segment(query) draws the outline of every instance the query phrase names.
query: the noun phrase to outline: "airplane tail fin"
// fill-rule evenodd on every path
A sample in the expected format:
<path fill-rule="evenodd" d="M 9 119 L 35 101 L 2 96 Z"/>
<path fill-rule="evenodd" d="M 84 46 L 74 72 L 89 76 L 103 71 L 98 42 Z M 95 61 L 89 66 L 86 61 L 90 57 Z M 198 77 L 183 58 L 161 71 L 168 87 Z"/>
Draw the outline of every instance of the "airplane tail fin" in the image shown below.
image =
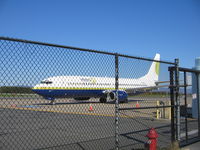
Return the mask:
<path fill-rule="evenodd" d="M 160 60 L 160 54 L 157 53 L 154 58 L 154 60 L 155 60 L 157 61 L 153 61 L 153 62 L 148 72 L 145 76 L 146 80 L 151 81 L 152 81 L 154 85 L 156 81 L 157 82 L 159 77 L 160 67 L 160 62 L 156 62 Z"/>

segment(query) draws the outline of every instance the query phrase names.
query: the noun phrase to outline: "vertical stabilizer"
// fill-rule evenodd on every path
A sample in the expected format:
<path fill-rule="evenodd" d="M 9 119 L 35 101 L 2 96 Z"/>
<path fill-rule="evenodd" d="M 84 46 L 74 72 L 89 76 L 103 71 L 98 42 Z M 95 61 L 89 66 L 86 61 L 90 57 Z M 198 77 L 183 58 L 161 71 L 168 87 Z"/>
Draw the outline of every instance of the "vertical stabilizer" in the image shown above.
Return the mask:
<path fill-rule="evenodd" d="M 156 61 L 154 61 L 151 66 L 148 72 L 145 76 L 146 80 L 150 82 L 152 83 L 150 84 L 156 84 L 154 83 L 158 81 L 158 80 L 160 69 L 160 62 L 156 62 L 159 61 L 160 61 L 160 54 L 157 53 L 154 58 L 154 60 L 158 60 Z"/>

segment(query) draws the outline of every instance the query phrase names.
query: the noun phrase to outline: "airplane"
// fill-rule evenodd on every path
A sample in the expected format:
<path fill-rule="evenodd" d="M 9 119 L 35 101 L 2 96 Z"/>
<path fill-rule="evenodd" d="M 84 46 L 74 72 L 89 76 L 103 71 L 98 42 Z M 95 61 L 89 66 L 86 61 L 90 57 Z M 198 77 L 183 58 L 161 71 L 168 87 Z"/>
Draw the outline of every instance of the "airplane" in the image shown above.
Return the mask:
<path fill-rule="evenodd" d="M 98 98 L 101 103 L 105 103 L 109 100 L 107 99 L 116 100 L 115 79 L 116 78 L 108 77 L 83 76 L 82 76 L 54 76 L 43 80 L 38 84 L 33 87 L 32 90 L 36 93 L 42 96 L 46 99 L 51 101 L 50 104 L 55 104 L 55 99 L 58 98 L 73 98 L 76 100 L 88 100 L 93 97 Z M 139 78 L 134 79 L 128 78 L 119 78 L 118 81 L 119 82 L 118 87 L 118 98 L 119 102 L 128 102 L 128 95 L 129 93 L 133 93 L 135 94 L 139 91 L 144 91 L 154 89 L 158 88 L 157 87 L 159 82 L 158 82 L 160 66 L 159 59 L 160 61 L 160 54 L 156 54 L 154 58 L 157 61 L 152 62 L 152 63 L 149 70 L 147 74 Z"/>

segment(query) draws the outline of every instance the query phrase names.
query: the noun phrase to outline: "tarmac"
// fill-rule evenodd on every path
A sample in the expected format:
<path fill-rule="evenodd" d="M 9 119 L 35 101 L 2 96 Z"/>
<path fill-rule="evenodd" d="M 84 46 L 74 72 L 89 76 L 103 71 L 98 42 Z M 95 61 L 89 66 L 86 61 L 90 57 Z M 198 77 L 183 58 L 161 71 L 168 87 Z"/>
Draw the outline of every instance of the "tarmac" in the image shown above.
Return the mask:
<path fill-rule="evenodd" d="M 200 142 L 196 142 L 196 143 L 189 145 L 186 146 L 181 148 L 181 150 L 199 150 L 200 148 Z"/>
<path fill-rule="evenodd" d="M 115 103 L 111 101 L 107 103 L 99 103 L 98 99 L 92 99 L 88 101 L 76 101 L 72 99 L 57 99 L 55 105 L 50 105 L 48 100 L 46 101 L 40 97 L 16 97 L 3 97 L 0 101 L 0 138 L 1 136 L 0 145 L 0 149 L 4 150 L 9 149 L 78 149 L 92 149 L 115 149 Z M 156 119 L 156 115 L 157 109 L 128 110 L 121 110 L 119 116 L 119 126 L 118 130 L 119 136 L 119 149 L 139 149 L 143 148 L 148 139 L 146 136 L 150 127 L 155 127 L 159 135 L 158 142 L 158 146 L 162 148 L 169 146 L 171 141 L 169 137 L 171 136 L 170 128 L 171 126 L 169 116 L 166 109 L 166 119 Z M 129 101 L 129 103 L 118 104 L 120 108 L 135 108 L 137 103 L 142 107 L 153 106 L 157 106 L 157 100 L 169 102 L 169 98 L 145 97 L 145 100 L 139 97 L 132 97 Z M 190 126 L 189 131 L 196 129 L 197 124 L 193 120 L 189 120 L 188 125 Z M 91 105 L 93 110 L 90 110 Z"/>

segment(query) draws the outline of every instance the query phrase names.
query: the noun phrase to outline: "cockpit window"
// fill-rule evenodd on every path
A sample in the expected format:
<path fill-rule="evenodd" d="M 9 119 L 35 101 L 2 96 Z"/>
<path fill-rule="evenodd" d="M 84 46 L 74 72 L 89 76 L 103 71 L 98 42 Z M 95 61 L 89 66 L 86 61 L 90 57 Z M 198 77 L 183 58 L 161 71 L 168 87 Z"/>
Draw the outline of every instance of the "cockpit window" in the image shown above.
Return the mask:
<path fill-rule="evenodd" d="M 41 81 L 42 84 L 52 84 L 54 82 L 50 81 L 44 80 L 46 81 Z"/>

